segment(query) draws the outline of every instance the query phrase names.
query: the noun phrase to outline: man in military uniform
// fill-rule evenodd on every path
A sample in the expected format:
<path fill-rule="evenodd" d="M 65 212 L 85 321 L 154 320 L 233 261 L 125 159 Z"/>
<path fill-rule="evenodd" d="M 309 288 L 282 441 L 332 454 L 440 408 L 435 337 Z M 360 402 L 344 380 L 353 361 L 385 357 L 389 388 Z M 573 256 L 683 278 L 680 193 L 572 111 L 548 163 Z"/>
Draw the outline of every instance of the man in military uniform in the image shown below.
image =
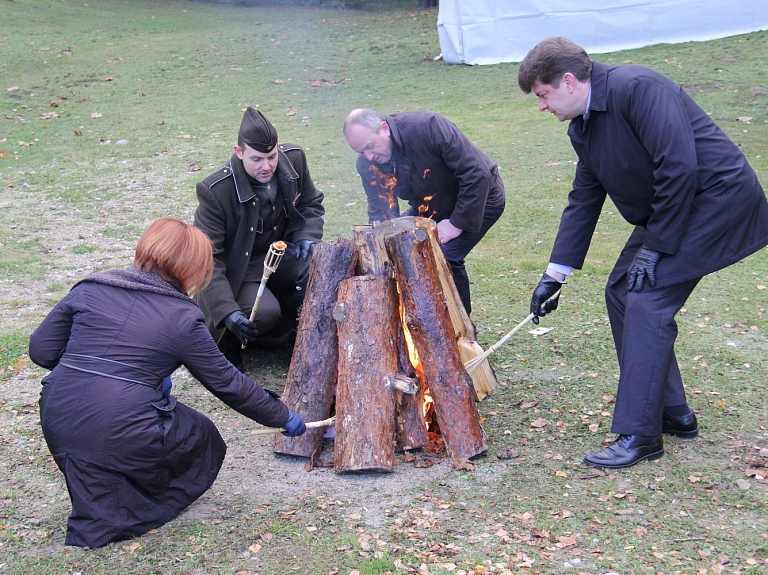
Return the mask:
<path fill-rule="evenodd" d="M 199 204 L 195 213 L 194 224 L 208 235 L 213 244 L 214 270 L 211 284 L 195 297 L 205 316 L 207 326 L 219 346 L 231 362 L 242 371 L 241 346 L 251 343 L 261 348 L 277 350 L 290 348 L 308 277 L 309 261 L 314 245 L 322 238 L 324 209 L 322 205 L 323 194 L 316 189 L 310 176 L 304 151 L 296 145 L 279 144 L 276 129 L 258 110 L 248 107 L 242 120 L 234 153 L 227 164 L 198 183 L 196 189 Z M 280 239 L 289 245 L 278 268 L 270 277 L 254 321 L 249 319 L 263 273 L 264 259 L 271 244 Z"/>

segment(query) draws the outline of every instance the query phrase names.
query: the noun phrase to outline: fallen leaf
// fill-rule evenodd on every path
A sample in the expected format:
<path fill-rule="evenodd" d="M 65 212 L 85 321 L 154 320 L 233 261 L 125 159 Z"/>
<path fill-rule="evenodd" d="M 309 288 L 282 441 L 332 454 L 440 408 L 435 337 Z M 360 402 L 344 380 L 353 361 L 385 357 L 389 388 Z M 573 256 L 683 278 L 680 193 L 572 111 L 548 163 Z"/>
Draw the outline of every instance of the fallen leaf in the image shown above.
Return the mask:
<path fill-rule="evenodd" d="M 748 116 L 739 116 L 741 117 L 737 117 L 736 120 L 737 122 L 750 123 L 752 119 L 752 117 Z"/>
<path fill-rule="evenodd" d="M 7 90 L 9 92 L 21 90 L 20 89 L 18 86 L 11 86 L 13 87 L 8 87 Z"/>
<path fill-rule="evenodd" d="M 538 429 L 542 428 L 548 425 L 549 421 L 545 419 L 541 418 L 538 418 L 530 423 L 530 427 L 532 427 Z"/>
<path fill-rule="evenodd" d="M 296 114 L 297 113 L 297 109 L 293 106 L 289 106 L 288 109 L 287 116 L 292 116 Z"/>
<path fill-rule="evenodd" d="M 103 117 L 103 114 L 99 113 L 93 113 L 89 115 L 91 116 L 89 117 L 94 118 L 98 118 Z"/>
<path fill-rule="evenodd" d="M 507 448 L 498 454 L 498 459 L 515 459 L 520 457 L 520 453 L 512 448 Z"/>
<path fill-rule="evenodd" d="M 536 401 L 522 401 L 517 404 L 517 406 L 521 409 L 529 409 L 536 406 L 540 402 Z"/>
<path fill-rule="evenodd" d="M 691 483 L 694 484 L 700 482 L 701 480 L 701 478 L 700 477 L 690 476 L 686 479 Z"/>
<path fill-rule="evenodd" d="M 475 467 L 473 463 L 467 459 L 457 458 L 453 458 L 453 469 L 459 471 L 474 471 Z"/>
<path fill-rule="evenodd" d="M 255 553 L 256 553 L 261 549 L 261 545 L 256 543 L 255 543 L 248 547 L 250 552 Z"/>

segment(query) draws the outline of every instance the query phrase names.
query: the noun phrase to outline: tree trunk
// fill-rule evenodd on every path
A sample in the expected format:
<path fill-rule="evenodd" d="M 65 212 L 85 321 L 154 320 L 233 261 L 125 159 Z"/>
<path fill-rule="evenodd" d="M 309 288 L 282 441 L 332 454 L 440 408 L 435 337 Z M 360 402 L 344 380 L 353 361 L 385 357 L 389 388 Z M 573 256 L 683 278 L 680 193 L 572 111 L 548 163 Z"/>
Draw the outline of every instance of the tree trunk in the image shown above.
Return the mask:
<path fill-rule="evenodd" d="M 452 458 L 468 459 L 487 450 L 487 442 L 475 402 L 472 380 L 463 367 L 457 341 L 448 311 L 448 306 L 437 271 L 436 256 L 431 246 L 428 229 L 419 227 L 387 237 L 386 244 L 389 255 L 395 265 L 397 281 L 405 314 L 405 322 L 418 352 L 426 383 L 433 398 L 436 416 L 449 454 Z"/>
<path fill-rule="evenodd" d="M 448 311 L 455 336 L 458 342 L 462 363 L 466 364 L 470 360 L 482 355 L 484 351 L 476 339 L 476 329 L 465 309 L 459 295 L 449 266 L 443 255 L 442 250 L 434 221 L 426 218 L 406 216 L 383 222 L 378 228 L 383 232 L 386 238 L 406 231 L 410 229 L 423 229 L 427 231 L 434 256 L 437 272 L 448 307 Z M 497 379 L 490 365 L 486 359 L 471 376 L 476 400 L 481 401 L 497 386 Z"/>
<path fill-rule="evenodd" d="M 350 239 L 342 238 L 333 243 L 320 242 L 316 245 L 313 253 L 307 290 L 300 316 L 296 341 L 283 395 L 283 402 L 306 421 L 316 421 L 325 419 L 329 416 L 334 397 L 337 371 L 338 345 L 336 327 L 333 317 L 333 310 L 336 304 L 336 292 L 339 282 L 353 275 L 356 262 L 356 253 Z M 277 435 L 274 442 L 274 452 L 309 457 L 322 445 L 324 428 L 307 430 L 303 436 L 293 438 Z"/>
<path fill-rule="evenodd" d="M 416 378 L 416 391 L 412 394 L 395 391 L 395 407 L 396 417 L 395 426 L 396 450 L 417 449 L 425 446 L 430 442 L 423 415 L 424 387 L 423 374 L 417 374 L 410 360 L 407 343 L 402 325 L 398 320 L 398 337 L 397 342 L 398 364 L 400 371 L 407 376 Z M 379 226 L 357 226 L 352 230 L 358 256 L 357 274 L 362 275 L 381 275 L 392 277 L 394 273 L 394 267 L 386 250 L 383 228 Z M 401 313 L 398 296 L 397 309 Z"/>
<path fill-rule="evenodd" d="M 392 472 L 394 465 L 394 428 L 395 420 L 393 384 L 398 371 L 396 336 L 399 323 L 396 286 L 392 277 L 368 275 L 351 278 L 340 282 L 336 307 L 333 314 L 337 324 L 339 349 L 336 407 L 336 434 L 334 450 L 334 468 L 338 473 L 361 472 Z"/>

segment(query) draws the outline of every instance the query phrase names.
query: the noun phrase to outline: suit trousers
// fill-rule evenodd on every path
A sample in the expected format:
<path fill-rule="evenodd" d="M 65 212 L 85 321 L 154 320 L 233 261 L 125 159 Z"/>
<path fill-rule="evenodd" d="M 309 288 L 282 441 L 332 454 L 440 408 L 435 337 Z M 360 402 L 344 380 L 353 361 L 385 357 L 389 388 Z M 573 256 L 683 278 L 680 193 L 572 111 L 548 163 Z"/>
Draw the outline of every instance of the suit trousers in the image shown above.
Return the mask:
<path fill-rule="evenodd" d="M 630 237 L 609 277 L 605 291 L 606 303 L 620 370 L 620 374 L 611 431 L 621 435 L 659 436 L 662 432 L 662 414 L 665 406 L 682 405 L 686 403 L 685 391 L 674 350 L 674 345 L 678 332 L 674 317 L 683 306 L 701 278 L 662 288 L 655 288 L 645 285 L 642 291 L 627 292 L 627 271 L 642 243 L 644 233 L 636 233 Z"/>
<path fill-rule="evenodd" d="M 457 237 L 442 245 L 442 250 L 447 262 L 450 266 L 456 287 L 463 304 L 468 314 L 471 313 L 470 284 L 465 265 L 465 258 L 501 216 L 504 210 L 504 204 L 500 206 L 486 208 L 480 230 L 476 232 L 463 232 Z"/>

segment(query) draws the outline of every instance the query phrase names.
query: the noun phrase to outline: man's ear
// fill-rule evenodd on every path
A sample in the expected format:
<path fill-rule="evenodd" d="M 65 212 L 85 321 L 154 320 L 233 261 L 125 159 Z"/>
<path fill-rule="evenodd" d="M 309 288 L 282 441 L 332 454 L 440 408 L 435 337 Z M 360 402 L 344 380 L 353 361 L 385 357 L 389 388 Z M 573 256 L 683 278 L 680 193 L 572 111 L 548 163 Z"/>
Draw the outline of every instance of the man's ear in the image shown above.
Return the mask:
<path fill-rule="evenodd" d="M 390 128 L 387 122 L 386 121 L 382 121 L 380 127 L 380 133 L 382 133 L 388 137 L 391 133 Z"/>
<path fill-rule="evenodd" d="M 235 144 L 234 147 L 234 151 L 237 157 L 242 160 L 243 154 L 243 152 L 239 145 Z"/>
<path fill-rule="evenodd" d="M 566 88 L 567 88 L 569 92 L 573 92 L 576 87 L 577 81 L 574 75 L 570 72 L 566 72 L 563 76 L 562 81 L 566 84 Z"/>

